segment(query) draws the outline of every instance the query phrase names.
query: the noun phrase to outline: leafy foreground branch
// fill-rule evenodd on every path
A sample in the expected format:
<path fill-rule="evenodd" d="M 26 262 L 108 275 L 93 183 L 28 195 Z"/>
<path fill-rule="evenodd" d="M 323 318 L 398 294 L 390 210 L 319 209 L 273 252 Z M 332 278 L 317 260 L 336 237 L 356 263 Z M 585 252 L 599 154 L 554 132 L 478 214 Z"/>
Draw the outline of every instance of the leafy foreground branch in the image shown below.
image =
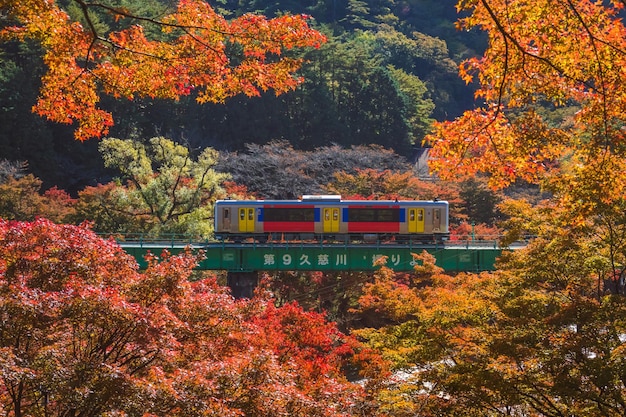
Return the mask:
<path fill-rule="evenodd" d="M 285 52 L 295 48 L 318 47 L 326 40 L 323 35 L 309 27 L 304 16 L 283 16 L 273 19 L 252 15 L 245 15 L 228 22 L 207 3 L 200 0 L 183 0 L 178 2 L 176 10 L 157 21 L 130 14 L 126 9 L 79 1 L 86 27 L 71 18 L 59 2 L 36 0 L 0 0 L 0 12 L 11 23 L 0 30 L 0 40 L 32 40 L 40 44 L 44 51 L 43 59 L 48 71 L 43 77 L 38 101 L 34 107 L 35 112 L 55 122 L 70 124 L 78 122 L 74 137 L 81 140 L 105 135 L 113 124 L 112 114 L 98 107 L 101 94 L 132 100 L 136 97 L 148 97 L 175 100 L 196 92 L 198 103 L 222 102 L 227 98 L 239 94 L 254 96 L 270 89 L 279 94 L 293 89 L 303 80 L 295 74 L 303 61 L 283 56 Z M 159 37 L 151 36 L 143 26 L 135 24 L 125 28 L 97 31 L 90 13 L 115 13 L 116 19 L 132 18 L 145 24 L 147 20 L 161 30 Z"/>

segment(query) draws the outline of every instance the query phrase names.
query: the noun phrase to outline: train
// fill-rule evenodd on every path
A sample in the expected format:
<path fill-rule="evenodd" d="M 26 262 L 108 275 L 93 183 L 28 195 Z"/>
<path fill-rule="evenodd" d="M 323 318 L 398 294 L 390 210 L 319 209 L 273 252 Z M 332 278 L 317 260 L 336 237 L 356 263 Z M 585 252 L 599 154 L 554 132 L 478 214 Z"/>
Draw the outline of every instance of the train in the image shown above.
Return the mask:
<path fill-rule="evenodd" d="M 344 200 L 338 195 L 306 195 L 296 200 L 218 200 L 215 205 L 214 224 L 215 236 L 218 240 L 237 242 L 252 241 L 261 243 L 275 241 L 374 242 L 443 242 L 449 235 L 449 206 L 448 201 Z"/>

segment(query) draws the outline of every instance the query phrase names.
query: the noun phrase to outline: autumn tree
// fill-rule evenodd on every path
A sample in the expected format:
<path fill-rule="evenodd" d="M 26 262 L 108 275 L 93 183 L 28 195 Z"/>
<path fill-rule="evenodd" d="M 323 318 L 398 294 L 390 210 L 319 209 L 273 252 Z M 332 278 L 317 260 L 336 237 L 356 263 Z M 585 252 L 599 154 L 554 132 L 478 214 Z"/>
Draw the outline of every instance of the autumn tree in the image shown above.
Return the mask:
<path fill-rule="evenodd" d="M 188 278 L 201 255 L 185 252 L 177 256 L 149 256 L 147 269 L 140 272 L 136 261 L 112 241 L 101 239 L 84 227 L 60 225 L 41 219 L 31 223 L 0 221 L 0 360 L 0 408 L 6 416 L 35 415 L 60 416 L 74 415 L 183 416 L 345 416 L 372 415 L 370 407 L 364 401 L 362 386 L 347 382 L 342 370 L 365 352 L 354 340 L 342 334 L 320 314 L 305 312 L 294 304 L 278 309 L 265 294 L 249 301 L 236 301 L 211 278 L 191 282 Z"/>
<path fill-rule="evenodd" d="M 390 170 L 367 168 L 363 169 L 357 168 L 353 174 L 341 171 L 334 174 L 334 180 L 324 187 L 329 193 L 339 194 L 346 198 L 354 197 L 370 199 L 401 199 L 432 200 L 436 198 L 458 203 L 458 189 L 453 183 L 445 184 L 419 180 L 412 171 L 399 172 Z"/>
<path fill-rule="evenodd" d="M 43 204 L 42 199 L 39 193 L 41 188 L 41 181 L 32 175 L 28 175 L 20 178 L 9 177 L 4 183 L 0 185 L 0 217 L 10 220 L 34 220 L 35 217 L 40 214 L 43 209 Z"/>
<path fill-rule="evenodd" d="M 75 137 L 81 140 L 106 134 L 113 123 L 112 115 L 98 106 L 101 94 L 131 99 L 136 96 L 175 99 L 195 93 L 199 102 L 223 102 L 226 98 L 243 93 L 251 97 L 269 89 L 279 94 L 294 88 L 302 80 L 295 74 L 302 61 L 283 55 L 286 50 L 304 47 L 318 47 L 326 38 L 308 26 L 303 15 L 286 15 L 272 19 L 250 14 L 228 21 L 214 11 L 209 4 L 201 0 L 183 0 L 159 18 L 134 15 L 130 9 L 111 3 L 93 3 L 81 0 L 68 2 L 81 12 L 80 21 L 72 19 L 61 2 L 33 0 L 29 1 L 2 0 L 0 10 L 12 22 L 0 31 L 0 39 L 33 40 L 41 44 L 45 52 L 43 58 L 47 71 L 43 78 L 39 98 L 33 109 L 42 116 L 59 123 L 77 123 Z M 98 24 L 95 13 L 108 13 L 118 20 L 131 20 L 133 24 L 114 30 Z M 151 35 L 143 26 L 149 23 L 156 25 L 163 33 L 158 37 Z"/>
<path fill-rule="evenodd" d="M 7 220 L 15 220 L 26 221 L 33 220 L 37 217 L 44 217 L 50 220 L 61 223 L 69 220 L 74 212 L 75 199 L 71 198 L 66 192 L 55 187 L 45 191 L 42 190 L 42 181 L 31 174 L 25 175 L 9 176 L 4 182 L 0 183 L 0 218 Z"/>
<path fill-rule="evenodd" d="M 570 2 L 532 2 L 523 0 L 508 2 L 486 0 L 459 3 L 459 9 L 469 13 L 458 22 L 463 29 L 480 28 L 489 34 L 489 46 L 483 57 L 468 59 L 461 67 L 461 76 L 468 82 L 477 78 L 480 87 L 475 95 L 486 103 L 453 121 L 436 124 L 435 133 L 427 139 L 433 144 L 433 168 L 445 177 L 461 173 L 471 176 L 478 172 L 489 172 L 492 186 L 504 186 L 518 179 L 534 182 L 543 181 L 549 173 L 554 188 L 562 193 L 568 187 L 593 183 L 584 199 L 592 211 L 594 201 L 618 198 L 622 194 L 621 166 L 624 155 L 623 107 L 626 87 L 624 83 L 626 30 L 619 14 L 624 5 L 623 1 L 601 2 L 582 1 Z M 549 123 L 541 115 L 546 110 L 565 106 L 575 106 L 580 110 L 567 119 Z"/>
<path fill-rule="evenodd" d="M 356 311 L 367 326 L 353 332 L 392 363 L 393 375 L 377 396 L 381 409 L 393 416 L 513 416 L 522 415 L 534 417 L 573 415 L 598 416 L 616 416 L 624 414 L 624 385 L 623 336 L 626 324 L 623 319 L 626 300 L 605 284 L 607 265 L 599 258 L 589 258 L 581 251 L 574 253 L 570 247 L 584 241 L 573 242 L 563 233 L 561 238 L 548 243 L 544 238 L 533 241 L 527 251 L 515 251 L 502 258 L 501 270 L 494 273 L 445 275 L 429 254 L 415 254 L 419 264 L 407 280 L 398 280 L 391 270 L 382 267 L 372 282 L 365 285 Z"/>
<path fill-rule="evenodd" d="M 420 319 L 416 344 L 432 347 L 413 374 L 428 403 L 436 405 L 440 415 L 616 416 L 624 414 L 623 319 L 624 197 L 624 90 L 625 30 L 620 15 L 624 2 L 460 1 L 458 8 L 469 13 L 459 22 L 463 29 L 482 28 L 489 34 L 489 46 L 483 57 L 470 59 L 461 66 L 461 75 L 468 81 L 477 76 L 479 87 L 477 95 L 485 104 L 451 122 L 438 123 L 429 139 L 433 145 L 433 166 L 442 178 L 488 172 L 491 187 L 503 187 L 517 180 L 541 184 L 553 197 L 536 205 L 521 201 L 506 201 L 499 207 L 508 218 L 505 223 L 511 237 L 529 234 L 535 237 L 526 248 L 503 255 L 497 273 L 434 279 L 433 286 L 418 294 L 422 302 L 413 314 Z M 571 107 L 574 111 L 549 113 L 562 107 Z"/>

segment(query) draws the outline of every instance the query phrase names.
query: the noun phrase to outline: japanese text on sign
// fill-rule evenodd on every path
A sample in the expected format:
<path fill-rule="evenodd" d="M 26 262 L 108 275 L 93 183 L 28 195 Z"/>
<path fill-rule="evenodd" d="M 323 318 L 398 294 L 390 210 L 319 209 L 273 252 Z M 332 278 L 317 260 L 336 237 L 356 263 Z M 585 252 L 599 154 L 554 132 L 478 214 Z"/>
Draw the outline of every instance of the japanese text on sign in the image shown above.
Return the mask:
<path fill-rule="evenodd" d="M 344 267 L 349 265 L 349 257 L 347 253 L 337 253 L 333 254 L 325 253 L 314 254 L 308 253 L 303 253 L 298 255 L 290 254 L 283 254 L 265 253 L 263 256 L 263 265 L 267 267 L 274 267 L 278 266 L 287 267 L 300 267 L 304 268 L 313 267 Z M 381 254 L 375 254 L 370 257 L 371 265 L 373 265 L 383 257 L 387 258 L 386 264 L 391 267 L 401 265 L 402 259 L 400 254 L 385 255 Z"/>

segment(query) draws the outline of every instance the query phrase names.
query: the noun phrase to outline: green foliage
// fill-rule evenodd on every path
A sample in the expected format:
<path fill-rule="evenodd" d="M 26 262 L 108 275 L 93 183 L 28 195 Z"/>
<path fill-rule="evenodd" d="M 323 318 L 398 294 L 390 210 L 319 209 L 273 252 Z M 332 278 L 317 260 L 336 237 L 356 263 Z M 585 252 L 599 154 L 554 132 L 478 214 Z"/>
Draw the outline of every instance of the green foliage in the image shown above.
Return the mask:
<path fill-rule="evenodd" d="M 12 101 L 14 101 L 16 97 L 10 95 L 15 93 L 11 87 L 10 89 L 10 84 L 14 78 L 18 77 L 19 69 L 16 63 L 7 59 L 6 54 L 0 53 L 0 97 L 3 98 L 1 110 L 4 112 L 9 111 L 14 109 Z"/>
<path fill-rule="evenodd" d="M 218 159 L 218 153 L 210 148 L 206 148 L 194 159 L 187 148 L 162 137 L 151 138 L 147 146 L 138 141 L 109 138 L 102 141 L 100 147 L 105 166 L 117 169 L 121 175 L 119 185 L 101 186 L 85 190 L 80 194 L 81 200 L 78 207 L 78 214 L 86 220 L 94 221 L 95 230 L 105 232 L 134 232 L 154 235 L 174 233 L 199 238 L 207 238 L 212 232 L 212 203 L 224 195 L 221 185 L 228 175 L 215 172 L 214 167 Z"/>
<path fill-rule="evenodd" d="M 310 81 L 303 86 L 306 94 L 313 94 L 326 102 L 322 107 L 330 113 L 324 113 L 324 118 L 331 122 L 324 125 L 312 125 L 309 131 L 303 130 L 301 134 L 311 138 L 307 145 L 325 145 L 320 138 L 345 146 L 357 144 L 377 144 L 392 148 L 400 154 L 408 155 L 414 142 L 413 125 L 417 123 L 428 123 L 428 115 L 423 112 L 418 115 L 415 110 L 421 105 L 425 91 L 416 95 L 405 79 L 390 72 L 384 64 L 383 55 L 375 51 L 372 37 L 368 32 L 360 35 L 341 40 L 333 39 L 318 51 L 312 51 L 305 55 L 310 64 L 306 69 L 305 76 Z M 320 103 L 310 102 L 317 110 Z M 315 122 L 319 116 L 307 123 Z M 307 112 L 313 114 L 313 108 Z M 427 119 L 421 120 L 424 115 Z"/>
<path fill-rule="evenodd" d="M 499 216 L 497 209 L 497 204 L 501 201 L 501 197 L 492 190 L 487 187 L 486 181 L 475 178 L 460 183 L 460 197 L 464 202 L 462 212 L 467 216 L 467 220 L 471 222 L 492 225 L 498 220 Z"/>
<path fill-rule="evenodd" d="M 409 143 L 421 144 L 424 137 L 429 131 L 432 120 L 431 116 L 435 106 L 433 102 L 429 99 L 424 98 L 427 92 L 427 87 L 417 76 L 407 73 L 403 70 L 390 66 L 388 69 L 398 86 L 399 91 L 405 98 L 407 124 L 412 128 L 409 132 Z"/>
<path fill-rule="evenodd" d="M 342 20 L 348 29 L 367 29 L 375 25 L 367 19 L 370 14 L 370 10 L 366 1 L 358 0 L 347 0 L 346 15 Z"/>
<path fill-rule="evenodd" d="M 463 86 L 455 73 L 455 65 L 445 39 L 432 32 L 434 22 L 452 27 L 452 2 L 422 2 L 368 1 L 361 5 L 370 12 L 359 15 L 368 32 L 354 32 L 342 26 L 349 6 L 348 1 L 223 1 L 217 2 L 221 12 L 233 17 L 249 12 L 258 12 L 272 16 L 287 12 L 310 14 L 330 39 L 329 47 L 302 53 L 289 52 L 288 56 L 305 58 L 307 64 L 299 71 L 306 81 L 295 91 L 278 97 L 271 93 L 254 99 L 235 97 L 224 104 L 199 106 L 185 97 L 175 104 L 148 98 L 123 99 L 103 98 L 101 107 L 112 112 L 117 124 L 111 129 L 111 137 L 147 138 L 161 135 L 188 142 L 195 148 L 213 147 L 222 150 L 244 150 L 247 143 L 265 144 L 272 140 L 288 140 L 297 149 L 310 150 L 335 143 L 346 147 L 378 143 L 408 157 L 412 144 L 419 144 L 433 117 L 440 119 L 446 115 L 453 115 L 470 105 L 471 90 Z M 77 146 L 64 139 L 71 133 L 69 128 L 50 125 L 30 113 L 32 105 L 36 100 L 42 71 L 41 50 L 31 46 L 4 43 L 0 76 L 0 108 L 8 109 L 0 115 L 0 143 L 0 155 L 11 160 L 27 160 L 32 171 L 48 187 L 55 185 L 75 195 L 81 188 L 109 182 L 109 174 L 98 163 L 97 143 L 93 142 Z M 159 18 L 173 3 L 160 1 L 110 0 L 103 4 L 122 8 L 148 18 Z M 148 21 L 121 19 L 98 8 L 90 8 L 90 17 L 97 30 L 120 29 L 139 22 L 150 35 L 159 38 Z M 61 1 L 66 10 L 79 19 L 83 15 L 76 1 Z M 446 36 L 457 35 L 448 29 Z"/>

